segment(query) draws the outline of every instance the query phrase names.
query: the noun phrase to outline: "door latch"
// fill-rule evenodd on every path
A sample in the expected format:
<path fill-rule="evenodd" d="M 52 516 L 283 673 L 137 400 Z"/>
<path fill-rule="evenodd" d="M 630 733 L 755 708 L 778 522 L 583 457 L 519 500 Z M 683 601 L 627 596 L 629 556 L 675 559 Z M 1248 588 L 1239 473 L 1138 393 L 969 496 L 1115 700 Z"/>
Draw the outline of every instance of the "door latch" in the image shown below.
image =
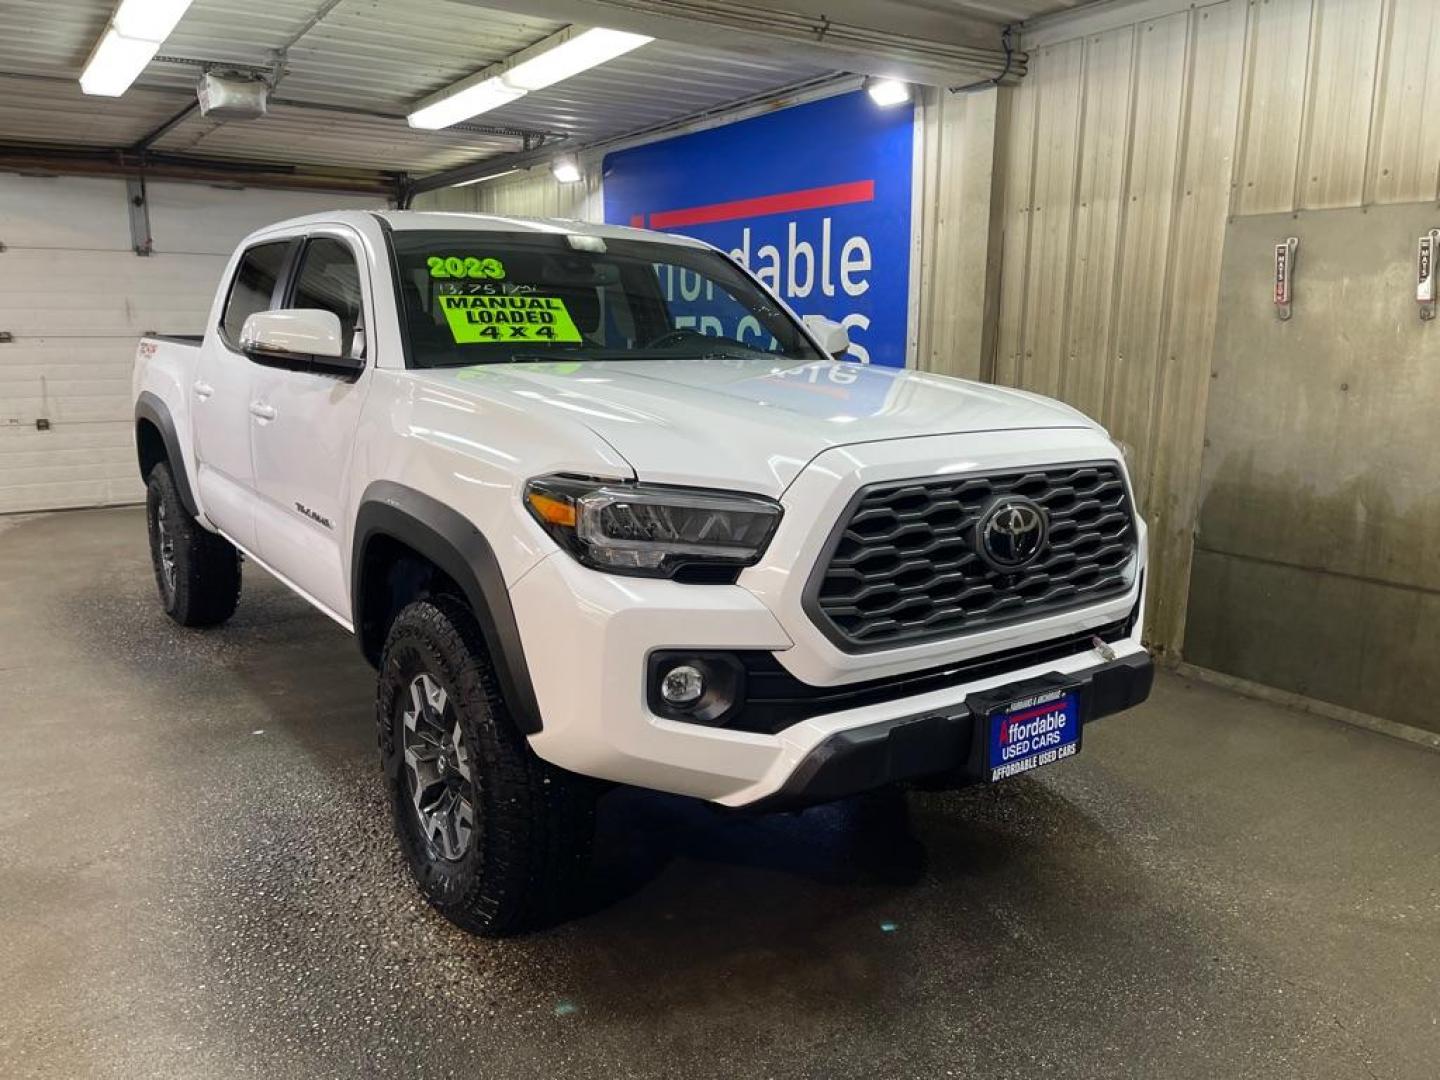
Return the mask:
<path fill-rule="evenodd" d="M 1436 258 L 1440 251 L 1440 229 L 1432 229 L 1419 237 L 1417 247 L 1416 276 L 1416 300 L 1419 307 L 1420 318 L 1426 321 L 1433 320 L 1436 316 L 1437 289 L 1436 274 Z"/>
<path fill-rule="evenodd" d="M 1274 246 L 1274 282 L 1273 299 L 1278 317 L 1282 320 L 1290 320 L 1292 313 L 1292 285 L 1293 271 L 1298 242 L 1298 238 L 1290 237 Z"/>

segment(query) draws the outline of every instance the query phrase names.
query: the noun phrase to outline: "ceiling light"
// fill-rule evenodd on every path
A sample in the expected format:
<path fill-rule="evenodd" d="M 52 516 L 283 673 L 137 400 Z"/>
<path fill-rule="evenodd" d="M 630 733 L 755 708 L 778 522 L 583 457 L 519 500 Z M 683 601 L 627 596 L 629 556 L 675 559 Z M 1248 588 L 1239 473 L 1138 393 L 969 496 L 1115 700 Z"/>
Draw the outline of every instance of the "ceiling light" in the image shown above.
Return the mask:
<path fill-rule="evenodd" d="M 110 27 L 105 32 L 89 58 L 79 81 L 83 92 L 89 95 L 118 97 L 126 91 L 148 64 L 159 49 L 159 42 L 127 38 Z"/>
<path fill-rule="evenodd" d="M 629 52 L 653 39 L 647 36 L 602 28 L 581 29 L 569 27 L 520 52 L 503 64 L 494 65 L 423 100 L 408 117 L 409 126 L 430 129 L 443 128 L 514 101 L 528 92 L 542 89 Z"/>
<path fill-rule="evenodd" d="M 179 22 L 193 0 L 122 0 L 110 23 L 92 51 L 80 78 L 81 90 L 88 95 L 121 96 L 144 69 Z"/>
<path fill-rule="evenodd" d="M 193 0 L 124 0 L 112 18 L 112 24 L 117 31 L 127 37 L 162 43 L 172 32 Z"/>
<path fill-rule="evenodd" d="M 643 35 L 602 28 L 592 28 L 513 66 L 501 76 L 506 85 L 528 92 L 542 89 L 625 54 L 654 39 Z"/>
<path fill-rule="evenodd" d="M 510 175 L 517 173 L 521 170 L 516 167 L 465 180 L 449 185 L 451 187 L 460 187 L 469 186 Z"/>
<path fill-rule="evenodd" d="M 408 116 L 408 122 L 411 127 L 435 130 L 451 126 L 477 114 L 499 107 L 524 95 L 525 91 L 508 87 L 497 78 L 491 77 L 455 92 L 419 109 Z"/>
<path fill-rule="evenodd" d="M 552 167 L 552 173 L 557 182 L 564 183 L 571 183 L 578 182 L 581 178 L 580 169 L 574 159 L 566 158 L 560 158 L 555 161 Z"/>
<path fill-rule="evenodd" d="M 893 79 L 879 78 L 868 80 L 865 87 L 874 104 L 884 107 L 895 106 L 909 101 L 911 97 L 911 89 L 908 83 Z"/>

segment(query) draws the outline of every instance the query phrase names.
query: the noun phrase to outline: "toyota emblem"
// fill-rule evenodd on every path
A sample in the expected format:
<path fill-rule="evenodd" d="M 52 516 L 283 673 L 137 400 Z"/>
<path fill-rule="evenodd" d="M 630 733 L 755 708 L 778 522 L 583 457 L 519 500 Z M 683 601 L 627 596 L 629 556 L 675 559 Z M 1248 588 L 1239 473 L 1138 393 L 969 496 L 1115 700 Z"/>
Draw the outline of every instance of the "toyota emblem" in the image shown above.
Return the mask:
<path fill-rule="evenodd" d="M 1048 516 L 1040 505 L 1027 498 L 1013 496 L 1000 498 L 985 511 L 977 525 L 977 549 L 986 562 L 1003 574 L 1019 570 L 1033 562 L 1043 551 L 1048 537 Z"/>

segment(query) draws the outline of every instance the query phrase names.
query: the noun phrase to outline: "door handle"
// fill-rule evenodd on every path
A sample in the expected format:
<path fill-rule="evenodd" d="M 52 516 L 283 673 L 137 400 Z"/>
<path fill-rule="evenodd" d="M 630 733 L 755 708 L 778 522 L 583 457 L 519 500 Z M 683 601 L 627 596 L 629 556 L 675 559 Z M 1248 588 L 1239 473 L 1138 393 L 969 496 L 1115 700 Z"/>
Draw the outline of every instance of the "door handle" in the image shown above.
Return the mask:
<path fill-rule="evenodd" d="M 196 397 L 202 401 L 209 399 L 214 393 L 213 387 L 206 383 L 198 381 L 193 384 L 193 389 Z"/>
<path fill-rule="evenodd" d="M 276 418 L 277 412 L 275 408 L 258 401 L 250 403 L 249 410 L 253 416 L 262 421 L 271 421 Z"/>

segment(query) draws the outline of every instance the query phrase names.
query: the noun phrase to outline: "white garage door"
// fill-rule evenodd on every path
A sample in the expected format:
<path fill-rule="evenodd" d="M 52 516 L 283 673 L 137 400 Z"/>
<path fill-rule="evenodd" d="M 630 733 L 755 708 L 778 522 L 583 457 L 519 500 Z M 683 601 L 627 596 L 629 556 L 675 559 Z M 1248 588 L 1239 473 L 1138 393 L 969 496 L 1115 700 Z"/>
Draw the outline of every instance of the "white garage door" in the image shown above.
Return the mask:
<path fill-rule="evenodd" d="M 144 332 L 200 333 L 224 264 L 237 241 L 255 228 L 289 217 L 326 209 L 383 207 L 378 199 L 151 182 L 147 189 L 154 254 L 143 258 L 132 252 L 124 180 L 0 175 L 0 446 L 0 513 L 134 502 L 142 497 L 133 448 L 130 378 L 137 339 Z"/>

